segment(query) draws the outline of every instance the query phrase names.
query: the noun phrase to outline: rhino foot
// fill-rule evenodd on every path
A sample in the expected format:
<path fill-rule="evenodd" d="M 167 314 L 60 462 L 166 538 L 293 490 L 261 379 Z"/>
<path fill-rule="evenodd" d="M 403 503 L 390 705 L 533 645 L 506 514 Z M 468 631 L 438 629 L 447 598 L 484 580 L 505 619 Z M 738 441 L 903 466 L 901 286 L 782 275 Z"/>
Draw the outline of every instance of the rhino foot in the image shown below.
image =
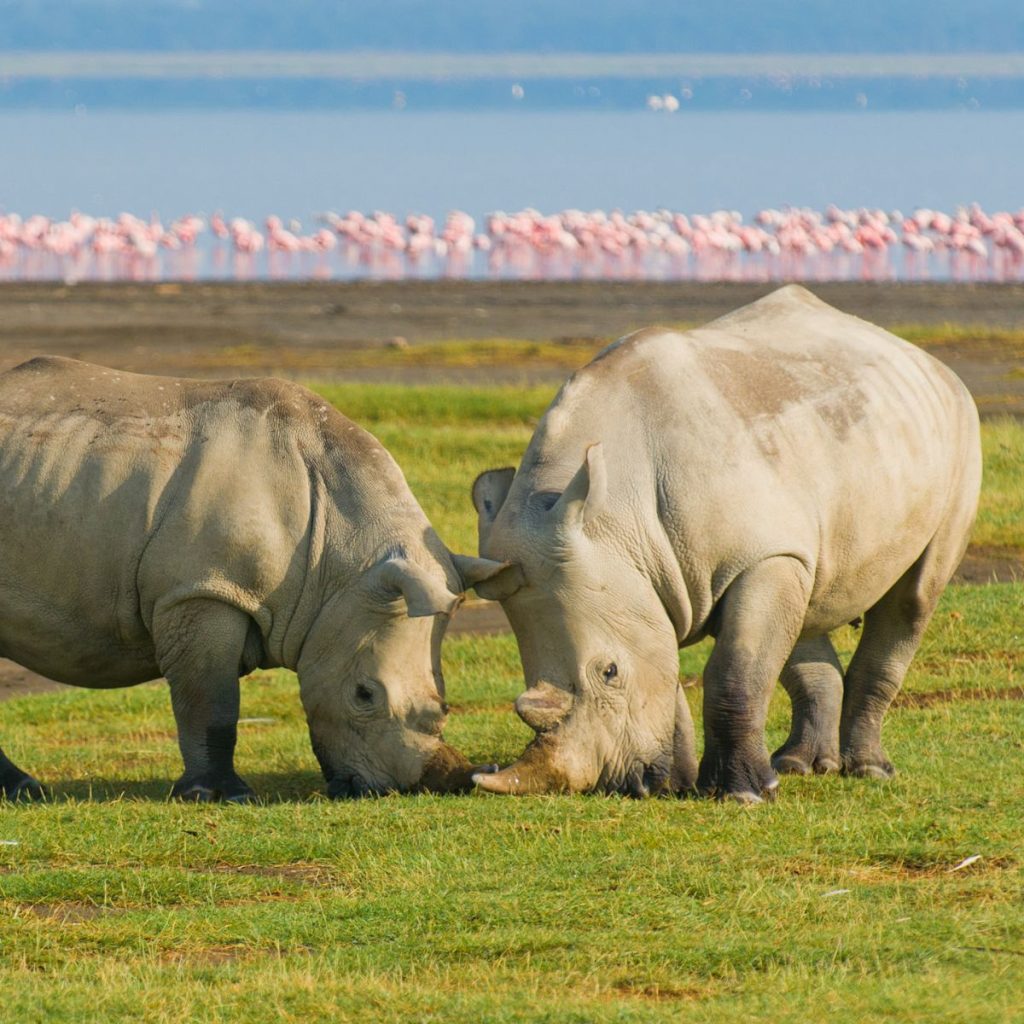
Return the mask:
<path fill-rule="evenodd" d="M 859 757 L 847 754 L 843 758 L 842 771 L 844 775 L 861 778 L 869 778 L 881 780 L 889 780 L 895 776 L 896 770 L 892 763 L 883 755 Z"/>
<path fill-rule="evenodd" d="M 705 754 L 698 773 L 697 788 L 700 795 L 745 804 L 755 804 L 775 800 L 779 783 L 778 777 L 766 758 L 746 761 L 735 759 L 722 760 Z"/>
<path fill-rule="evenodd" d="M 778 781 L 776 780 L 759 794 L 749 790 L 743 791 L 727 792 L 720 794 L 720 799 L 744 805 L 754 805 L 774 801 L 777 795 Z"/>
<path fill-rule="evenodd" d="M 838 754 L 828 751 L 822 751 L 786 744 L 772 755 L 771 762 L 773 769 L 780 774 L 793 774 L 802 775 L 834 773 L 840 771 L 840 760 Z"/>
<path fill-rule="evenodd" d="M 255 802 L 256 798 L 254 791 L 242 780 L 236 776 L 232 779 L 224 779 L 212 783 L 181 778 L 175 783 L 171 794 L 173 798 L 185 801 L 204 803 L 210 802 L 249 803 Z"/>
<path fill-rule="evenodd" d="M 47 791 L 39 781 L 25 773 L 17 778 L 5 780 L 0 788 L 0 798 L 9 801 L 44 801 L 48 795 Z"/>

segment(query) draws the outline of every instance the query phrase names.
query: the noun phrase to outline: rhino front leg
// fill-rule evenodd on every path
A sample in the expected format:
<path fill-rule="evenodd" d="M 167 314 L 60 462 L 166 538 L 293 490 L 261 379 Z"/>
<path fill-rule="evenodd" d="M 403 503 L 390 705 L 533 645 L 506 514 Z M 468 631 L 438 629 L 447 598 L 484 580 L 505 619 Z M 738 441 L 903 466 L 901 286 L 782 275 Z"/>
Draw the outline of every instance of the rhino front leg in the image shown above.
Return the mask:
<path fill-rule="evenodd" d="M 698 775 L 698 789 L 704 794 L 751 804 L 774 796 L 778 783 L 765 746 L 764 731 L 768 705 L 774 685 L 798 637 L 806 612 L 809 581 L 804 565 L 786 556 L 767 560 L 741 574 L 727 589 L 716 610 L 715 645 L 704 672 L 704 718 L 705 748 Z"/>
<path fill-rule="evenodd" d="M 0 798 L 7 800 L 29 799 L 34 800 L 43 799 L 46 794 L 44 788 L 39 782 L 16 765 L 0 750 Z"/>
<path fill-rule="evenodd" d="M 822 773 L 839 771 L 839 728 L 843 691 L 842 667 L 829 637 L 825 635 L 797 644 L 782 670 L 781 681 L 790 697 L 792 705 L 792 723 L 789 738 L 772 756 L 772 765 L 777 772 L 799 774 Z"/>
<path fill-rule="evenodd" d="M 154 631 L 160 668 L 168 681 L 185 771 L 173 786 L 172 796 L 190 800 L 246 802 L 253 798 L 253 790 L 236 774 L 233 763 L 239 713 L 239 679 L 250 618 L 234 607 L 213 600 L 195 599 L 178 603 L 154 615 Z"/>

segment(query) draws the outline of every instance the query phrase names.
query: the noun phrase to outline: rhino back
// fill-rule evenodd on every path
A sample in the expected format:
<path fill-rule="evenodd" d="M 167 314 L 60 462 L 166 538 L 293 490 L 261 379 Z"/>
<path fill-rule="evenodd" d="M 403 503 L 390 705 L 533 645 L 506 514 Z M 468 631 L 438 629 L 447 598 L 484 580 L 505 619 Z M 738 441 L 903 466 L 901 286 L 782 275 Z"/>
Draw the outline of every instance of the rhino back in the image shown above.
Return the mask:
<path fill-rule="evenodd" d="M 87 684 L 133 682 L 156 674 L 149 628 L 154 602 L 168 596 L 209 592 L 263 617 L 265 628 L 290 619 L 308 570 L 312 465 L 337 478 L 336 464 L 357 465 L 377 443 L 304 388 L 276 380 L 202 382 L 128 374 L 66 359 L 45 357 L 0 374 L 0 652 L 56 678 Z M 344 443 L 347 458 L 329 454 Z"/>
<path fill-rule="evenodd" d="M 740 570 L 771 554 L 792 554 L 804 561 L 815 576 L 815 599 L 826 618 L 849 600 L 862 612 L 909 566 L 929 540 L 962 476 L 969 483 L 980 458 L 976 409 L 961 382 L 941 363 L 886 331 L 829 307 L 802 288 L 790 286 L 697 330 L 682 335 L 662 329 L 643 330 L 612 345 L 568 381 L 538 427 L 510 495 L 509 516 L 517 516 L 536 494 L 563 490 L 590 443 L 603 443 L 613 515 L 644 518 L 643 531 L 664 530 L 679 558 L 698 622 Z M 611 524 L 608 542 L 630 533 Z"/>

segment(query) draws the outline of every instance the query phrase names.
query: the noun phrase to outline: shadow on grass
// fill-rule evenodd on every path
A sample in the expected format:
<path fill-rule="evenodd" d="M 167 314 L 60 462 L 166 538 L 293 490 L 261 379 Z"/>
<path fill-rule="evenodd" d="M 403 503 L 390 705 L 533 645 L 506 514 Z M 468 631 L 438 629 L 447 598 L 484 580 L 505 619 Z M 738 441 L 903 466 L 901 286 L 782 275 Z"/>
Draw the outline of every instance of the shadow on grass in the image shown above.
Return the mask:
<path fill-rule="evenodd" d="M 171 801 L 171 791 L 175 780 L 171 778 L 158 778 L 139 780 L 94 778 L 64 782 L 57 780 L 43 780 L 49 794 L 48 803 L 82 802 L 107 803 L 123 800 L 145 800 L 157 802 Z M 291 772 L 246 774 L 245 779 L 256 793 L 256 804 L 301 803 L 316 799 L 326 799 L 324 779 L 317 772 L 298 770 Z"/>

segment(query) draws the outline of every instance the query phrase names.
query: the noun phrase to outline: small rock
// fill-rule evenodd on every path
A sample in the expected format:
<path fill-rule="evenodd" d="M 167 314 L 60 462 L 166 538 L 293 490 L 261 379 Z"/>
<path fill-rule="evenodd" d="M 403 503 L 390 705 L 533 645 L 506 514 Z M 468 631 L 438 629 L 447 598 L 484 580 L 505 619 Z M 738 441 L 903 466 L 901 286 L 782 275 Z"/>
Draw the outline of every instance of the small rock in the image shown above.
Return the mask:
<path fill-rule="evenodd" d="M 409 343 L 405 337 L 400 336 L 396 336 L 387 340 L 386 347 L 390 349 L 401 350 L 409 349 Z"/>

